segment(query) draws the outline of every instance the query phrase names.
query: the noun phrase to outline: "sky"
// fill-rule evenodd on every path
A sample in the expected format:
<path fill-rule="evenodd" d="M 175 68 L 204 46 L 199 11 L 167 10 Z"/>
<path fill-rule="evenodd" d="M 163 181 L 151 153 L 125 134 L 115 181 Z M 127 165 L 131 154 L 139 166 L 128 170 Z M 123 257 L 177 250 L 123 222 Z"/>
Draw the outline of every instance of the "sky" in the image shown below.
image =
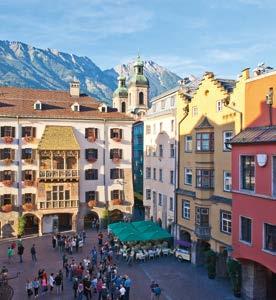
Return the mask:
<path fill-rule="evenodd" d="M 20 41 L 39 48 L 52 48 L 82 56 L 88 56 L 103 70 L 134 59 L 139 51 L 142 58 L 146 60 L 152 60 L 183 77 L 190 74 L 200 76 L 206 71 L 211 71 L 220 77 L 234 78 L 246 67 L 254 68 L 260 63 L 264 62 L 273 67 L 276 66 L 275 48 L 276 44 L 276 20 L 275 16 L 276 0 L 124 0 L 4 0 L 0 0 L 0 40 Z"/>

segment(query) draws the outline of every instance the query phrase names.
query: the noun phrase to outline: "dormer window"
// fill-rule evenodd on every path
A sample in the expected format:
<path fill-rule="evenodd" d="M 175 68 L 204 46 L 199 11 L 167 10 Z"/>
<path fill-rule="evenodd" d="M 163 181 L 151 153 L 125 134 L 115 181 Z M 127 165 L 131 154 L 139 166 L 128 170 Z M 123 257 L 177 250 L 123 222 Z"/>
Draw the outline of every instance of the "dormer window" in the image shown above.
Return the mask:
<path fill-rule="evenodd" d="M 77 112 L 81 111 L 80 110 L 80 106 L 76 101 L 71 107 L 72 111 Z"/>
<path fill-rule="evenodd" d="M 100 112 L 107 112 L 107 105 L 103 103 L 98 107 L 100 108 L 98 108 Z"/>
<path fill-rule="evenodd" d="M 40 101 L 36 101 L 34 104 L 34 109 L 37 110 L 42 110 L 42 103 Z"/>

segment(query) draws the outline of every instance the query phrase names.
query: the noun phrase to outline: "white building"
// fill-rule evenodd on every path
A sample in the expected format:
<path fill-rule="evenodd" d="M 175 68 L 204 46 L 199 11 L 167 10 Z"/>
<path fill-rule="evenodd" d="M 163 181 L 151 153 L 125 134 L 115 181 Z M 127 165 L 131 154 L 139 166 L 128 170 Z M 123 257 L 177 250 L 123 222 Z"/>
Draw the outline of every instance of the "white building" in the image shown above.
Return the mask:
<path fill-rule="evenodd" d="M 173 224 L 174 220 L 175 200 L 175 188 L 177 176 L 176 171 L 176 148 L 177 142 L 176 107 L 177 97 L 179 86 L 162 94 L 152 99 L 151 106 L 144 118 L 144 202 L 146 218 L 148 219 L 152 218 L 154 221 L 158 221 L 165 229 Z"/>
<path fill-rule="evenodd" d="M 131 214 L 133 203 L 131 135 L 133 119 L 125 114 L 116 111 L 90 97 L 80 94 L 79 82 L 73 82 L 70 87 L 70 93 L 65 91 L 52 91 L 16 88 L 10 87 L 0 87 L 0 125 L 1 129 L 0 148 L 0 197 L 1 203 L 0 220 L 1 236 L 8 236 L 17 234 L 19 217 L 25 214 L 27 222 L 25 226 L 25 233 L 38 231 L 40 234 L 52 231 L 55 227 L 60 230 L 65 229 L 79 229 L 86 225 L 90 227 L 92 218 L 102 218 L 108 208 L 110 212 L 110 218 L 122 218 L 123 214 Z"/>

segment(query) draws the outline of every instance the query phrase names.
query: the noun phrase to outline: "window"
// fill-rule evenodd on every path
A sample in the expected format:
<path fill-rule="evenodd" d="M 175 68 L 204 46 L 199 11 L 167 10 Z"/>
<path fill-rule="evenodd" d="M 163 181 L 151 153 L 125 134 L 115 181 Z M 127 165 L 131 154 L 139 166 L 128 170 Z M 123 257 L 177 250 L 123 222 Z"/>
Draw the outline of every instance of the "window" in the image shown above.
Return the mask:
<path fill-rule="evenodd" d="M 195 222 L 197 226 L 208 227 L 209 227 L 209 210 L 208 208 L 200 207 L 196 207 L 196 209 Z"/>
<path fill-rule="evenodd" d="M 224 131 L 223 134 L 223 150 L 226 151 L 231 151 L 231 145 L 228 144 L 228 142 L 232 139 L 233 135 L 233 131 Z"/>
<path fill-rule="evenodd" d="M 175 96 L 172 96 L 170 99 L 170 105 L 172 108 L 175 104 Z"/>
<path fill-rule="evenodd" d="M 174 171 L 170 171 L 170 184 L 174 184 Z"/>
<path fill-rule="evenodd" d="M 8 159 L 9 159 L 13 160 L 15 156 L 15 150 L 10 148 L 4 148 L 0 150 L 1 160 Z"/>
<path fill-rule="evenodd" d="M 139 105 L 144 105 L 144 94 L 145 93 L 141 92 L 139 94 Z"/>
<path fill-rule="evenodd" d="M 116 168 L 112 168 L 114 169 L 110 169 L 110 179 L 123 179 L 124 177 L 124 170 L 122 169 Z"/>
<path fill-rule="evenodd" d="M 173 197 L 170 197 L 169 204 L 169 209 L 170 211 L 174 211 L 174 208 Z"/>
<path fill-rule="evenodd" d="M 69 200 L 70 200 L 70 190 L 64 189 L 64 186 L 62 185 L 58 185 L 60 186 L 52 186 L 52 190 L 46 192 L 46 200 L 49 201 Z"/>
<path fill-rule="evenodd" d="M 196 150 L 200 152 L 207 152 L 214 151 L 214 133 L 197 133 L 196 136 Z"/>
<path fill-rule="evenodd" d="M 195 105 L 193 108 L 192 106 L 192 115 L 193 117 L 198 115 L 198 109 Z"/>
<path fill-rule="evenodd" d="M 163 100 L 161 102 L 161 109 L 165 109 L 166 102 L 167 101 Z"/>
<path fill-rule="evenodd" d="M 156 168 L 153 168 L 153 179 L 156 180 Z"/>
<path fill-rule="evenodd" d="M 162 157 L 163 157 L 163 145 L 159 145 L 159 156 Z"/>
<path fill-rule="evenodd" d="M 156 204 L 156 199 L 157 195 L 155 191 L 152 192 L 153 199 L 153 203 Z"/>
<path fill-rule="evenodd" d="M 122 139 L 123 131 L 122 129 L 117 128 L 114 128 L 110 129 L 110 137 L 111 139 L 115 139 L 119 140 Z"/>
<path fill-rule="evenodd" d="M 189 220 L 190 218 L 190 201 L 184 200 L 182 200 L 182 218 L 187 219 Z"/>
<path fill-rule="evenodd" d="M 98 180 L 98 169 L 86 169 L 85 172 L 85 179 L 88 180 Z"/>
<path fill-rule="evenodd" d="M 225 211 L 221 211 L 220 215 L 221 231 L 221 232 L 229 234 L 231 234 L 232 230 L 232 216 L 231 212 Z"/>
<path fill-rule="evenodd" d="M 206 169 L 197 169 L 196 172 L 196 187 L 204 189 L 213 189 L 214 187 L 214 170 Z"/>
<path fill-rule="evenodd" d="M 123 157 L 123 151 L 122 149 L 114 148 L 112 149 L 110 149 L 110 159 L 122 159 Z"/>
<path fill-rule="evenodd" d="M 123 200 L 124 197 L 123 192 L 124 191 L 118 190 L 115 190 L 111 191 L 111 200 Z"/>
<path fill-rule="evenodd" d="M 163 170 L 161 169 L 159 169 L 159 181 L 161 181 L 162 183 L 163 179 Z"/>
<path fill-rule="evenodd" d="M 89 139 L 93 139 L 94 140 L 98 139 L 98 129 L 96 128 L 86 128 L 85 131 L 85 138 L 89 140 Z"/>
<path fill-rule="evenodd" d="M 146 134 L 151 134 L 151 126 L 150 125 L 146 125 Z"/>
<path fill-rule="evenodd" d="M 161 206 L 162 206 L 162 195 L 163 194 L 159 193 L 159 199 L 158 197 L 159 201 L 158 199 L 158 205 Z"/>
<path fill-rule="evenodd" d="M 14 179 L 14 175 L 15 173 L 13 171 L 9 170 L 3 170 L 5 171 L 1 171 L 0 174 L 0 181 L 12 181 Z"/>
<path fill-rule="evenodd" d="M 35 178 L 35 171 L 31 170 L 23 170 L 22 173 L 22 181 L 33 181 Z"/>
<path fill-rule="evenodd" d="M 161 121 L 159 124 L 159 132 L 162 133 L 163 131 L 163 123 Z"/>
<path fill-rule="evenodd" d="M 232 181 L 231 172 L 227 171 L 224 171 L 223 174 L 224 190 L 224 191 L 229 192 L 232 190 Z"/>
<path fill-rule="evenodd" d="M 171 120 L 171 132 L 174 132 L 174 120 Z"/>
<path fill-rule="evenodd" d="M 241 189 L 247 190 L 250 191 L 254 191 L 255 189 L 255 157 L 253 156 L 241 156 L 241 174 L 240 178 L 241 182 Z"/>
<path fill-rule="evenodd" d="M 156 124 L 153 124 L 153 133 L 156 134 Z"/>
<path fill-rule="evenodd" d="M 187 185 L 192 185 L 192 169 L 190 168 L 185 168 L 184 171 L 184 183 Z"/>
<path fill-rule="evenodd" d="M 264 236 L 265 234 L 264 241 L 264 246 L 265 250 L 276 253 L 276 225 L 272 225 L 264 223 Z"/>
<path fill-rule="evenodd" d="M 22 202 L 23 204 L 28 203 L 35 203 L 35 194 L 27 193 L 26 194 L 22 194 Z"/>
<path fill-rule="evenodd" d="M 251 233 L 252 227 L 252 220 L 248 218 L 241 216 L 240 221 L 240 240 L 247 243 L 251 243 L 252 241 L 252 231 Z"/>
<path fill-rule="evenodd" d="M 42 103 L 40 101 L 36 101 L 34 104 L 34 109 L 37 110 L 42 110 Z"/>
<path fill-rule="evenodd" d="M 15 196 L 16 195 L 8 194 L 4 194 L 0 196 L 1 198 L 1 205 L 14 204 Z"/>
<path fill-rule="evenodd" d="M 151 168 L 150 167 L 146 167 L 146 179 L 151 179 Z"/>
<path fill-rule="evenodd" d="M 123 102 L 121 104 L 121 109 L 122 113 L 125 113 L 126 111 L 126 104 L 127 103 Z"/>
<path fill-rule="evenodd" d="M 36 129 L 35 127 L 25 126 L 27 127 L 22 127 L 22 137 L 35 137 L 36 135 Z"/>
<path fill-rule="evenodd" d="M 98 158 L 98 151 L 97 149 L 89 148 L 91 149 L 86 149 L 85 152 L 86 160 L 89 161 L 93 162 L 97 160 Z"/>
<path fill-rule="evenodd" d="M 96 191 L 89 191 L 85 192 L 85 198 L 86 202 L 93 201 L 98 201 L 98 192 Z"/>
<path fill-rule="evenodd" d="M 1 129 L 1 137 L 13 137 L 14 139 L 15 135 L 15 127 L 9 126 L 2 126 Z"/>
<path fill-rule="evenodd" d="M 146 147 L 146 156 L 151 156 L 152 154 L 152 147 L 148 145 Z"/>
<path fill-rule="evenodd" d="M 171 158 L 175 157 L 175 153 L 174 144 L 170 144 L 170 156 Z"/>
<path fill-rule="evenodd" d="M 185 136 L 185 152 L 192 152 L 192 137 L 190 134 L 189 136 Z"/>
<path fill-rule="evenodd" d="M 217 112 L 221 112 L 223 107 L 222 105 L 222 101 L 220 100 L 219 99 L 216 103 L 216 110 Z"/>
<path fill-rule="evenodd" d="M 151 200 L 151 189 L 146 189 L 146 200 Z"/>
<path fill-rule="evenodd" d="M 32 159 L 33 157 L 32 153 L 33 154 L 32 148 L 25 148 L 23 149 L 22 150 L 22 159 Z"/>

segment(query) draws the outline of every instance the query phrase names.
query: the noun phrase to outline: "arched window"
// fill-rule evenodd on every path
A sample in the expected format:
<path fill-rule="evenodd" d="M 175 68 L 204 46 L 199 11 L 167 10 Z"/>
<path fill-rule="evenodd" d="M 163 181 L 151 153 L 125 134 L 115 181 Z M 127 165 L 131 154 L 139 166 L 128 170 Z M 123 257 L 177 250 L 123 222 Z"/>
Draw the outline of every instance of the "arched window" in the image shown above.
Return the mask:
<path fill-rule="evenodd" d="M 140 92 L 139 95 L 139 105 L 143 105 L 144 103 L 144 96 L 143 92 Z"/>
<path fill-rule="evenodd" d="M 127 103 L 123 102 L 121 104 L 121 112 L 124 113 L 126 112 L 126 104 Z"/>

